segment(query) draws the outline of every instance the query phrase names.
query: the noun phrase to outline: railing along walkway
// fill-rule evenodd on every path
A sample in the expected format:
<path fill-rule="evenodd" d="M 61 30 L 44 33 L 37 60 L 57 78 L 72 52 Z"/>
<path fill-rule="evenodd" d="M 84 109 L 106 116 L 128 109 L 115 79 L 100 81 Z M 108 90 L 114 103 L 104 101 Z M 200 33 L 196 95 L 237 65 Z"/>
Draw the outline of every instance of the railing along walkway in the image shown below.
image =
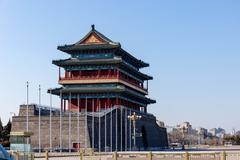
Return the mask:
<path fill-rule="evenodd" d="M 43 153 L 33 153 L 29 157 L 29 159 L 42 160 L 240 160 L 240 151 L 217 152 L 211 151 L 204 152 L 206 151 L 202 152 L 110 152 L 92 153 L 88 153 L 84 154 L 83 152 L 63 153 L 49 153 L 47 152 Z M 13 153 L 15 159 L 16 159 L 20 160 L 21 158 L 19 153 Z"/>

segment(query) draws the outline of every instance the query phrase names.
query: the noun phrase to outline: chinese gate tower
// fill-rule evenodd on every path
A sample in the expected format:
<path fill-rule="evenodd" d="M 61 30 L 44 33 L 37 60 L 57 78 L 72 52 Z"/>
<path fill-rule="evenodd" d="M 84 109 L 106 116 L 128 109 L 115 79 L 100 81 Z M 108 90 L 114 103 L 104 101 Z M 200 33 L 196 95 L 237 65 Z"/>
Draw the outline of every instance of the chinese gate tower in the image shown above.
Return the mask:
<path fill-rule="evenodd" d="M 148 80 L 152 80 L 152 77 L 141 72 L 140 69 L 150 65 L 136 58 L 122 48 L 120 44 L 111 40 L 96 30 L 93 24 L 90 32 L 77 43 L 69 45 L 57 46 L 59 50 L 69 55 L 69 59 L 57 60 L 53 60 L 53 64 L 59 67 L 59 82 L 61 88 L 49 89 L 48 93 L 59 96 L 61 100 L 61 106 L 59 111 L 52 115 L 52 137 L 50 137 L 52 148 L 68 149 L 81 148 L 90 148 L 101 151 L 129 151 L 134 147 L 140 150 L 158 150 L 167 147 L 167 138 L 166 129 L 156 123 L 156 119 L 154 115 L 147 113 L 147 106 L 156 102 L 148 97 Z M 136 123 L 136 147 L 133 141 L 133 125 L 129 118 L 134 112 L 142 117 Z M 32 145 L 38 147 L 38 133 L 32 127 L 34 134 L 32 138 Z M 49 147 L 49 141 L 42 141 L 42 147 Z M 45 119 L 46 123 L 42 122 L 40 124 L 48 124 L 50 119 Z M 41 128 L 48 133 L 49 128 Z M 37 120 L 37 114 L 32 115 Z M 36 105 L 34 110 L 38 110 Z"/>
<path fill-rule="evenodd" d="M 63 100 L 63 110 L 80 111 L 87 109 L 88 112 L 104 110 L 106 106 L 108 110 L 114 106 L 119 105 L 146 113 L 148 104 L 155 103 L 155 101 L 145 97 L 148 93 L 148 89 L 144 87 L 144 81 L 152 80 L 152 77 L 142 73 L 139 70 L 144 67 L 148 67 L 148 64 L 134 57 L 126 51 L 122 49 L 120 43 L 113 42 L 95 29 L 93 24 L 92 26 L 92 30 L 82 39 L 78 42 L 72 45 L 59 46 L 58 49 L 70 55 L 70 59 L 58 60 L 53 61 L 54 64 L 64 69 L 65 72 L 63 77 L 59 77 L 59 84 L 63 85 L 63 87 L 52 90 L 52 93 L 60 96 L 60 92 L 62 92 Z M 88 102 L 89 107 L 85 107 Z M 66 107 L 66 100 L 68 104 Z"/>

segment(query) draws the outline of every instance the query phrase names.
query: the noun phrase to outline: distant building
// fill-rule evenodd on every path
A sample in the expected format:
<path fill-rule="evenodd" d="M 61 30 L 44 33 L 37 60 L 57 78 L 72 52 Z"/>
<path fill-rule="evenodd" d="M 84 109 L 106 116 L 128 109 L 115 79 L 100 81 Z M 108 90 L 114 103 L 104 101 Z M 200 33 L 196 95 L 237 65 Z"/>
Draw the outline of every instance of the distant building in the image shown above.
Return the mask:
<path fill-rule="evenodd" d="M 196 127 L 197 134 L 201 135 L 205 137 L 207 136 L 208 132 L 208 130 L 204 128 L 200 127 L 198 127 L 197 129 Z"/>
<path fill-rule="evenodd" d="M 182 133 L 187 134 L 192 134 L 192 125 L 188 122 L 184 122 L 179 125 L 177 125 L 177 127 Z"/>
<path fill-rule="evenodd" d="M 214 136 L 218 137 L 223 138 L 223 137 L 226 133 L 227 132 L 223 129 L 221 128 L 213 128 L 209 130 L 209 133 L 213 136 Z"/>
<path fill-rule="evenodd" d="M 167 130 L 167 133 L 174 132 L 172 131 L 176 129 L 176 127 L 172 126 L 165 126 Z"/>
<path fill-rule="evenodd" d="M 222 144 L 222 138 L 223 138 L 225 134 L 225 130 L 221 128 L 215 128 L 208 131 L 206 128 L 201 127 L 193 128 L 191 124 L 188 122 L 183 122 L 175 127 L 171 127 L 167 126 L 167 132 L 169 136 L 169 143 L 177 143 L 193 145 L 207 144 L 210 145 L 217 145 Z"/>
<path fill-rule="evenodd" d="M 238 131 L 234 134 L 237 135 L 239 135 L 240 137 L 240 131 Z"/>
<path fill-rule="evenodd" d="M 217 132 L 217 129 L 216 128 L 212 128 L 211 130 L 210 128 L 208 132 L 213 136 L 216 136 Z"/>

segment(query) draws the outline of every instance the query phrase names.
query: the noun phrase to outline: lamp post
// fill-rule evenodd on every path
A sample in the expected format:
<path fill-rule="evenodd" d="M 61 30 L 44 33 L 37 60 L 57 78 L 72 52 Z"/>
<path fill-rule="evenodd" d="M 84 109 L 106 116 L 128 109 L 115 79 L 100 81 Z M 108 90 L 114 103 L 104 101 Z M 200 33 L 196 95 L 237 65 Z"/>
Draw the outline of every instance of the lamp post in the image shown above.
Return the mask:
<path fill-rule="evenodd" d="M 133 133 L 134 139 L 133 150 L 136 150 L 137 146 L 136 148 L 136 121 L 142 118 L 142 116 L 136 115 L 135 111 L 133 114 L 128 116 L 128 119 L 131 119 L 129 120 L 133 122 Z"/>

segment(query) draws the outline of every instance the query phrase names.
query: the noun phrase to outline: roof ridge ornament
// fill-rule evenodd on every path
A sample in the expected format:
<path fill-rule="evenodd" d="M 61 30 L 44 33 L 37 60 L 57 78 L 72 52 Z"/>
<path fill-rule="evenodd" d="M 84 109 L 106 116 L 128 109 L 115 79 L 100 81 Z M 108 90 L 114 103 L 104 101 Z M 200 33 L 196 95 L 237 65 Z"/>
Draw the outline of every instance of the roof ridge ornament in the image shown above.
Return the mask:
<path fill-rule="evenodd" d="M 95 29 L 95 25 L 93 24 L 91 26 L 93 32 Z"/>

